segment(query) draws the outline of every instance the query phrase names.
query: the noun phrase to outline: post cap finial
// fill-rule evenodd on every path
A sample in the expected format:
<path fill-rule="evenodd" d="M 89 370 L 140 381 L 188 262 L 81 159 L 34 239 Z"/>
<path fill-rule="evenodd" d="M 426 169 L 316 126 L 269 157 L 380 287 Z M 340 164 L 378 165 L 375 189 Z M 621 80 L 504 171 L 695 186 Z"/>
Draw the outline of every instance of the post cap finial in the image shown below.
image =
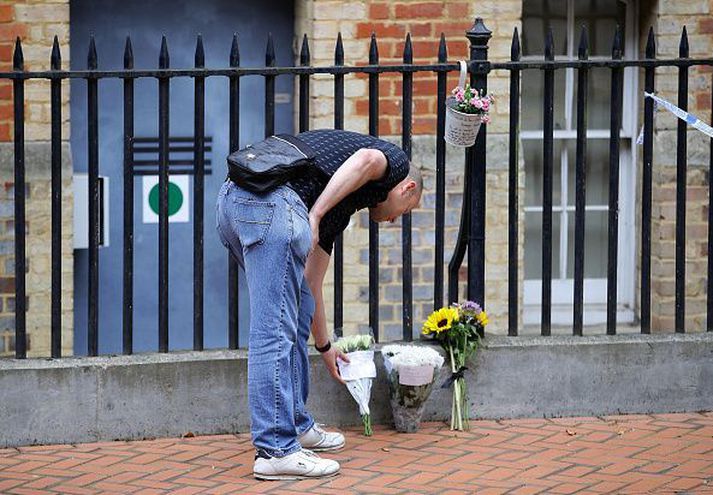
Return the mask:
<path fill-rule="evenodd" d="M 473 25 L 466 33 L 466 37 L 470 40 L 472 44 L 487 44 L 487 41 L 492 37 L 492 32 L 486 27 L 482 18 L 477 16 Z"/>

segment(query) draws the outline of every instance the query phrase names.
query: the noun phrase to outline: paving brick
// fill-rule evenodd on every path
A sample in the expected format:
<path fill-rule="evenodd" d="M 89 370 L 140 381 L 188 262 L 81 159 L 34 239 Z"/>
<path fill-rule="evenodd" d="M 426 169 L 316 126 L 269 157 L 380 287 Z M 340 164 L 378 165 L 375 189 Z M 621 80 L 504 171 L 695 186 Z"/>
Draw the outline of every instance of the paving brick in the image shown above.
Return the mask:
<path fill-rule="evenodd" d="M 0 493 L 2 493 L 2 491 L 9 490 L 15 487 L 23 484 L 23 480 L 13 479 L 0 479 Z"/>
<path fill-rule="evenodd" d="M 588 487 L 588 485 L 580 483 L 565 482 L 555 486 L 548 489 L 548 493 L 561 494 L 570 494 L 578 492 Z"/>
<path fill-rule="evenodd" d="M 527 485 L 515 489 L 509 492 L 508 491 L 509 495 L 533 495 L 542 493 L 546 493 L 549 491 L 549 487 L 543 486 L 531 485 Z"/>
<path fill-rule="evenodd" d="M 622 489 L 626 487 L 628 483 L 622 482 L 603 481 L 593 486 L 590 486 L 588 489 L 595 493 L 604 493 L 608 494 L 615 493 L 619 493 Z"/>
<path fill-rule="evenodd" d="M 505 493 L 522 494 L 551 493 L 639 493 L 680 490 L 703 490 L 705 480 L 713 475 L 713 437 L 699 434 L 702 430 L 713 431 L 713 416 L 704 414 L 682 414 L 655 418 L 618 416 L 604 421 L 594 418 L 574 418 L 571 423 L 544 419 L 473 422 L 471 432 L 451 432 L 440 423 L 426 423 L 418 435 L 401 435 L 383 427 L 377 428 L 373 438 L 360 436 L 358 428 L 347 429 L 348 446 L 343 451 L 326 455 L 339 461 L 343 467 L 341 476 L 327 480 L 308 480 L 289 483 L 262 483 L 252 478 L 252 449 L 247 436 L 228 435 L 132 442 L 106 442 L 73 446 L 45 446 L 41 448 L 3 449 L 0 453 L 0 493 L 30 493 L 48 488 L 58 493 L 125 493 L 130 494 L 169 493 L 318 493 L 344 495 L 370 493 Z M 625 424 L 645 428 L 646 437 L 616 433 Z M 558 440 L 568 435 L 563 430 L 572 427 L 578 432 L 576 436 L 561 444 Z"/>
<path fill-rule="evenodd" d="M 64 483 L 53 487 L 58 493 L 76 495 L 94 495 L 95 490 L 88 488 L 83 487 L 79 487 L 74 485 Z"/>
<path fill-rule="evenodd" d="M 704 485 L 703 481 L 699 479 L 695 478 L 677 478 L 674 480 L 669 482 L 661 488 L 668 490 L 673 490 L 677 491 L 690 490 L 703 487 Z"/>
<path fill-rule="evenodd" d="M 669 474 L 677 475 L 681 476 L 699 478 L 706 478 L 713 477 L 713 459 L 706 460 L 688 460 L 670 470 Z"/>
<path fill-rule="evenodd" d="M 646 460 L 630 459 L 622 459 L 614 462 L 602 469 L 597 472 L 603 474 L 621 475 L 629 472 L 637 468 L 642 465 L 647 464 Z"/>
<path fill-rule="evenodd" d="M 646 477 L 641 478 L 627 486 L 627 490 L 634 492 L 653 493 L 669 482 L 670 478 L 665 475 L 642 475 Z"/>

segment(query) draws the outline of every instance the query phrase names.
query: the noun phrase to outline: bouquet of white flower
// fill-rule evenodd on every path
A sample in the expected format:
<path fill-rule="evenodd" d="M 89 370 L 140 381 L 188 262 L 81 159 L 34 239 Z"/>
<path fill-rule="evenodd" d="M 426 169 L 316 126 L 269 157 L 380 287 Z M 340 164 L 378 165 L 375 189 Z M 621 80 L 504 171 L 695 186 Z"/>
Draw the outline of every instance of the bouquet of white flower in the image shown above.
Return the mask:
<path fill-rule="evenodd" d="M 382 348 L 385 366 L 389 379 L 390 399 L 395 426 L 398 432 L 417 432 L 427 399 L 430 395 L 434 379 L 435 372 L 443 365 L 444 359 L 435 349 L 424 346 L 412 345 L 387 345 Z"/>
<path fill-rule="evenodd" d="M 341 377 L 346 383 L 348 389 L 358 405 L 364 427 L 364 433 L 367 437 L 372 435 L 372 430 L 369 404 L 371 393 L 372 381 L 376 376 L 376 368 L 374 362 L 374 353 L 373 348 L 374 340 L 371 335 L 353 335 L 346 337 L 342 337 L 335 342 L 335 346 L 348 355 L 349 363 L 338 359 L 338 365 Z"/>

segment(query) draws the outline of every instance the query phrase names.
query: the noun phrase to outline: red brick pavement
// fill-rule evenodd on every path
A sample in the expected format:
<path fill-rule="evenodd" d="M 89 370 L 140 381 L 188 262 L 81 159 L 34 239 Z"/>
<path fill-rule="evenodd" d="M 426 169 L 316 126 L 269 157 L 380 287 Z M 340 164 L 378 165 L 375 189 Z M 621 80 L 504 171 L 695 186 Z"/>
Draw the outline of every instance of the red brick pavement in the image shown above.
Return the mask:
<path fill-rule="evenodd" d="M 141 495 L 169 493 L 174 495 L 264 493 L 285 495 L 296 494 L 484 494 L 658 493 L 713 493 L 713 413 L 631 415 L 580 418 L 474 421 L 470 432 L 451 432 L 443 423 L 425 423 L 418 434 L 400 434 L 381 426 L 370 439 L 361 436 L 356 428 L 346 430 L 348 448 L 329 456 L 342 462 L 342 473 L 333 479 L 292 482 L 258 482 L 251 477 L 253 452 L 247 434 L 206 436 L 127 442 L 123 441 L 0 449 L 0 493 L 21 495 L 42 494 L 130 494 Z"/>

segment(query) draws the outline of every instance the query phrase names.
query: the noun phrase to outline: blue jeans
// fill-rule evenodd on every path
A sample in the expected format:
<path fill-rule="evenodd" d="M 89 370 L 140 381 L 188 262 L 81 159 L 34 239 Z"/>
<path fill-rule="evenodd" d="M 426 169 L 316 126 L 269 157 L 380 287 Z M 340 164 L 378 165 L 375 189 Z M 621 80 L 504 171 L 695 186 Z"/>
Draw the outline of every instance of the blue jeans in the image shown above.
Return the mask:
<path fill-rule="evenodd" d="M 248 357 L 248 397 L 251 416 L 251 429 L 253 445 L 271 456 L 281 457 L 301 449 L 297 436 L 312 427 L 314 421 L 305 408 L 309 385 L 309 366 L 307 345 L 315 304 L 304 275 L 305 262 L 311 245 L 311 234 L 306 207 L 297 194 L 286 185 L 262 194 L 251 193 L 227 179 L 219 191 L 216 206 L 216 226 L 221 242 L 245 270 L 250 300 L 250 327 Z"/>

